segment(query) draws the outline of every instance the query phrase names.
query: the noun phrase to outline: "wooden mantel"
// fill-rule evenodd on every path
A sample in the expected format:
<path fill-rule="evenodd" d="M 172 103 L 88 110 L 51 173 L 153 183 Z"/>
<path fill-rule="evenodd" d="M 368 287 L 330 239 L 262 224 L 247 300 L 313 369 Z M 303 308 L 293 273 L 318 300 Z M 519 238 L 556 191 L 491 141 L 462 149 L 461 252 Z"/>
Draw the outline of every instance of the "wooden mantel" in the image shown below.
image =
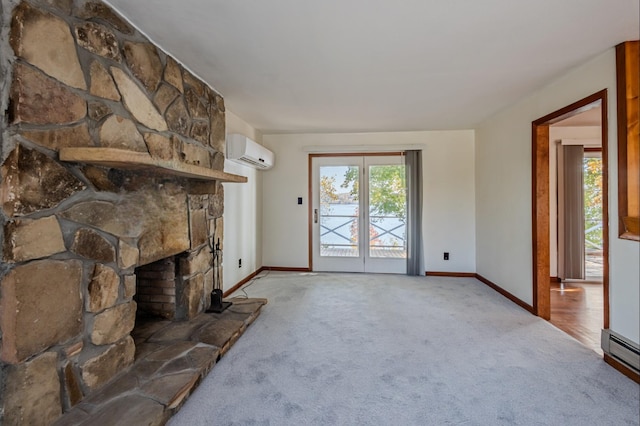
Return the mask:
<path fill-rule="evenodd" d="M 228 173 L 182 162 L 175 160 L 166 160 L 154 158 L 148 153 L 109 148 L 62 148 L 59 152 L 60 161 L 82 163 L 128 170 L 144 170 L 199 180 L 238 183 L 247 183 L 247 177 Z"/>

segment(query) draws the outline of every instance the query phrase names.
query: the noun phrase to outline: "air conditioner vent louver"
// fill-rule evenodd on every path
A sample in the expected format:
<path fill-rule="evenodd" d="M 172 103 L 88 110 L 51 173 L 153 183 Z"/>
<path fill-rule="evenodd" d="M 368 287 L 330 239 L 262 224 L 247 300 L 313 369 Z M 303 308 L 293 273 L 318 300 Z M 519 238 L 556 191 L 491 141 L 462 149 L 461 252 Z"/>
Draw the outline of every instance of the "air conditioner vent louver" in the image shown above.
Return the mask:
<path fill-rule="evenodd" d="M 241 157 L 236 160 L 238 160 L 247 163 L 258 168 L 264 169 L 268 168 L 267 167 L 264 162 L 264 159 L 258 159 L 258 161 L 256 161 L 250 158 L 245 157 Z"/>
<path fill-rule="evenodd" d="M 226 147 L 226 158 L 244 165 L 250 166 L 258 169 L 265 170 L 270 169 L 274 164 L 274 154 L 270 150 L 250 139 L 240 134 L 231 134 L 227 136 Z"/>

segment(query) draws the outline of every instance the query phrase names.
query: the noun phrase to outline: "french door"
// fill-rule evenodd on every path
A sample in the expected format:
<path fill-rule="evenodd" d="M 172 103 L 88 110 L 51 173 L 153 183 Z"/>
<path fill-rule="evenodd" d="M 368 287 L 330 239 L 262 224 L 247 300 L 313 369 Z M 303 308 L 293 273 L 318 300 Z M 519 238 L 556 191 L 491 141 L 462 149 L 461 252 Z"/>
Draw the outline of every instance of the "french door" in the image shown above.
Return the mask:
<path fill-rule="evenodd" d="M 407 253 L 406 238 L 406 189 L 404 156 L 397 155 L 381 156 L 324 156 L 312 157 L 312 257 L 314 271 L 394 273 L 406 274 L 406 257 Z"/>

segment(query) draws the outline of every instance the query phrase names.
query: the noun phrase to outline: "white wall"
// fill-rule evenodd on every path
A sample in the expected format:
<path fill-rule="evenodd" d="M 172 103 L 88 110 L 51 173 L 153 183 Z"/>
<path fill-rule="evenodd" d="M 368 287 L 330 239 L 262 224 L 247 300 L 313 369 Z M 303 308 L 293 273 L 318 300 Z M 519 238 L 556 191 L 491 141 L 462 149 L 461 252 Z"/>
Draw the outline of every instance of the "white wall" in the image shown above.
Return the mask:
<path fill-rule="evenodd" d="M 421 144 L 423 151 L 424 200 L 423 221 L 423 236 L 425 244 L 425 266 L 427 271 L 466 272 L 475 272 L 474 139 L 474 132 L 470 130 L 458 131 L 444 131 L 343 134 L 304 134 L 264 135 L 264 145 L 276 153 L 276 166 L 264 174 L 263 183 L 263 263 L 268 266 L 291 267 L 309 267 L 308 252 L 308 153 L 303 150 L 304 146 L 334 145 L 338 151 L 341 146 L 372 146 L 370 150 L 375 151 L 375 146 L 403 146 Z M 442 258 L 444 251 L 450 252 L 450 260 L 445 262 Z M 300 195 L 304 201 L 303 205 L 297 205 L 297 199 Z"/>
<path fill-rule="evenodd" d="M 224 183 L 224 232 L 223 255 L 223 286 L 225 290 L 232 287 L 262 266 L 262 172 L 252 168 L 225 159 L 225 171 L 248 177 L 248 183 Z M 262 135 L 239 117 L 227 110 L 226 115 L 226 134 L 240 133 L 260 143 L 262 142 Z M 239 259 L 242 259 L 242 268 L 238 267 Z"/>
<path fill-rule="evenodd" d="M 608 89 L 609 193 L 610 259 L 610 325 L 612 330 L 637 343 L 640 339 L 640 272 L 638 266 L 640 250 L 637 242 L 618 239 L 617 206 L 617 176 L 615 54 L 613 47 L 585 64 L 574 69 L 529 97 L 480 124 L 476 130 L 476 248 L 477 272 L 527 303 L 532 304 L 532 291 L 531 154 L 531 125 L 532 121 L 603 89 Z"/>

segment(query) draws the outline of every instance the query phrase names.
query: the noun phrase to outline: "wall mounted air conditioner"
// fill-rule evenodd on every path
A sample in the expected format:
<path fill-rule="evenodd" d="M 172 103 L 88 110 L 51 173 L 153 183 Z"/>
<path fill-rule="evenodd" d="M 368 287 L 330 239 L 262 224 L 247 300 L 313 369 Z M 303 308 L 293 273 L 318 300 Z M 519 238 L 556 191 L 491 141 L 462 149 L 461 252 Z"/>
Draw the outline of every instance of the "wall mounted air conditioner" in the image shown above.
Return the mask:
<path fill-rule="evenodd" d="M 259 169 L 264 170 L 270 169 L 274 165 L 275 157 L 273 152 L 261 145 L 241 134 L 228 134 L 226 140 L 226 158 L 233 161 Z"/>

